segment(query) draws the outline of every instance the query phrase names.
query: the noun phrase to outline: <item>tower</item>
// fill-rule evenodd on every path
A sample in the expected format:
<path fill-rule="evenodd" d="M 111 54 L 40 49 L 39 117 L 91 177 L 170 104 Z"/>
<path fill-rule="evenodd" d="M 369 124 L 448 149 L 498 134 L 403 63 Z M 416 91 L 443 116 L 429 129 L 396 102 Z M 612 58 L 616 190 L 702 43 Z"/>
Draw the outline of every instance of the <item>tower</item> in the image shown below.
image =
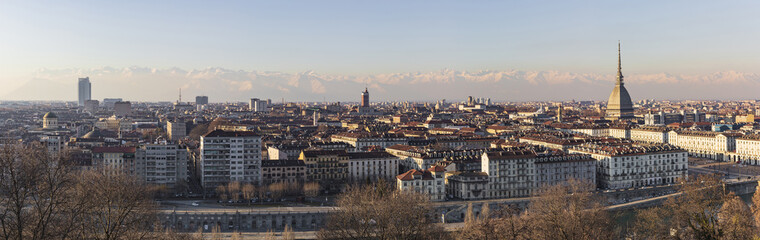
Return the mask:
<path fill-rule="evenodd" d="M 361 93 L 361 107 L 368 107 L 370 106 L 369 101 L 369 93 L 367 88 L 365 86 L 365 91 Z"/>
<path fill-rule="evenodd" d="M 78 105 L 80 106 L 84 106 L 86 100 L 91 100 L 91 84 L 89 80 L 89 76 L 84 78 L 79 78 L 78 81 Z"/>
<path fill-rule="evenodd" d="M 606 115 L 608 119 L 614 119 L 612 120 L 622 119 L 633 118 L 634 114 L 633 105 L 629 94 L 627 90 L 624 85 L 624 78 L 622 74 L 621 59 L 620 42 L 618 45 L 618 61 L 617 76 L 616 83 L 611 94 L 610 95 L 608 100 L 607 105 Z"/>
<path fill-rule="evenodd" d="M 562 122 L 562 118 L 563 108 L 561 103 L 558 107 L 557 112 L 557 121 L 561 123 Z"/>

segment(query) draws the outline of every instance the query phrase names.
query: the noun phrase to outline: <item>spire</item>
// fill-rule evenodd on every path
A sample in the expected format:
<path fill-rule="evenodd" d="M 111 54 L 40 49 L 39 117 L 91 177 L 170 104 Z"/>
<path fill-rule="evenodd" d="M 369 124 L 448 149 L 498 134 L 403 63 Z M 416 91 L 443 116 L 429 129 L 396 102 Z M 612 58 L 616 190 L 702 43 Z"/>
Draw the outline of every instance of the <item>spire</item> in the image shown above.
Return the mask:
<path fill-rule="evenodd" d="M 621 53 L 620 46 L 620 42 L 619 40 L 618 47 L 618 61 L 617 76 L 617 80 L 616 84 L 619 85 L 623 85 L 623 79 L 621 63 Z"/>

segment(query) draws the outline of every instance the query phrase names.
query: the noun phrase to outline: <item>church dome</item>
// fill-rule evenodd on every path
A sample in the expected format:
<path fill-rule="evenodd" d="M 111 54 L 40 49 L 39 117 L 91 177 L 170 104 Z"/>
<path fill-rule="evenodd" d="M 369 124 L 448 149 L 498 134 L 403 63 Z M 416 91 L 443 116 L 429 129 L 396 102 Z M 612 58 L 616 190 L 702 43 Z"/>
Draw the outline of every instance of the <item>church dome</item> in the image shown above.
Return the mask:
<path fill-rule="evenodd" d="M 52 112 L 47 112 L 43 117 L 44 119 L 57 118 L 57 116 Z"/>

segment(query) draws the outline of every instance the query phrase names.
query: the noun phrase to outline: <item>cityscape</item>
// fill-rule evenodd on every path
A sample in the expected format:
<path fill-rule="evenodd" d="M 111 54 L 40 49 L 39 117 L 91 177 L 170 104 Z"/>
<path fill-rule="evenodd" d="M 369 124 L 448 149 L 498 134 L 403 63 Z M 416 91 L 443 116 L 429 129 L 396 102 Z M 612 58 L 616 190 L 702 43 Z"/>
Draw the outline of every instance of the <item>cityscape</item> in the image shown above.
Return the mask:
<path fill-rule="evenodd" d="M 660 40 L 632 37 L 607 41 L 600 55 L 569 60 L 565 68 L 595 69 L 607 65 L 597 74 L 570 74 L 553 71 L 507 70 L 444 70 L 427 77 L 424 70 L 399 69 L 410 74 L 372 71 L 372 75 L 342 74 L 323 66 L 343 63 L 328 57 L 310 64 L 327 73 L 308 72 L 295 74 L 287 70 L 183 70 L 175 66 L 177 81 L 132 76 L 158 76 L 163 66 L 137 73 L 116 68 L 101 71 L 79 59 L 72 60 L 74 70 L 40 70 L 25 84 L 6 81 L 17 89 L 0 90 L 0 124 L 0 239 L 760 239 L 760 101 L 756 57 L 736 66 L 741 72 L 694 77 L 710 83 L 689 82 L 666 74 L 663 79 L 645 80 L 649 65 L 641 62 L 671 54 L 642 57 L 637 51 Z M 3 83 L 23 65 L 3 58 L 7 76 L 0 77 Z M 280 12 L 287 7 L 248 3 L 239 8 L 270 8 Z M 397 23 L 379 26 L 361 16 L 369 28 L 406 28 Z M 6 5 L 20 11 L 35 8 L 18 2 Z M 357 71 L 375 63 L 357 59 Z M 267 55 L 277 62 L 290 51 Z M 428 65 L 402 60 L 403 64 L 426 69 Z M 200 58 L 216 59 L 215 55 L 198 51 Z M 328 1 L 331 7 L 358 5 Z M 172 11 L 170 16 L 195 19 Z M 300 68 L 301 60 L 285 59 Z M 115 78 L 108 72 L 118 72 L 125 78 Z M 732 65 L 715 59 L 715 66 Z M 396 6 L 418 8 L 395 1 Z M 315 25 L 330 19 L 320 17 Z M 398 16 L 407 18 L 405 9 Z"/>

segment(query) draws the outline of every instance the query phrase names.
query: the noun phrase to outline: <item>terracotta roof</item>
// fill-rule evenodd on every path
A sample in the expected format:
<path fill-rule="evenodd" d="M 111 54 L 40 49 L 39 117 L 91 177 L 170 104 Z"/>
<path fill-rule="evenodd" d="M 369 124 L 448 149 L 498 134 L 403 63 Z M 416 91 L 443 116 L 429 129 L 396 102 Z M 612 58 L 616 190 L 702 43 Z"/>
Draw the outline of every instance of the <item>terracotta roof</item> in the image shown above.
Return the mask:
<path fill-rule="evenodd" d="M 414 176 L 412 175 L 423 175 L 423 173 L 422 172 L 415 169 L 413 169 L 397 176 L 397 180 L 398 179 L 403 181 L 414 180 Z"/>
<path fill-rule="evenodd" d="M 432 172 L 444 172 L 446 171 L 444 167 L 442 166 L 434 166 L 428 169 L 428 170 Z"/>

